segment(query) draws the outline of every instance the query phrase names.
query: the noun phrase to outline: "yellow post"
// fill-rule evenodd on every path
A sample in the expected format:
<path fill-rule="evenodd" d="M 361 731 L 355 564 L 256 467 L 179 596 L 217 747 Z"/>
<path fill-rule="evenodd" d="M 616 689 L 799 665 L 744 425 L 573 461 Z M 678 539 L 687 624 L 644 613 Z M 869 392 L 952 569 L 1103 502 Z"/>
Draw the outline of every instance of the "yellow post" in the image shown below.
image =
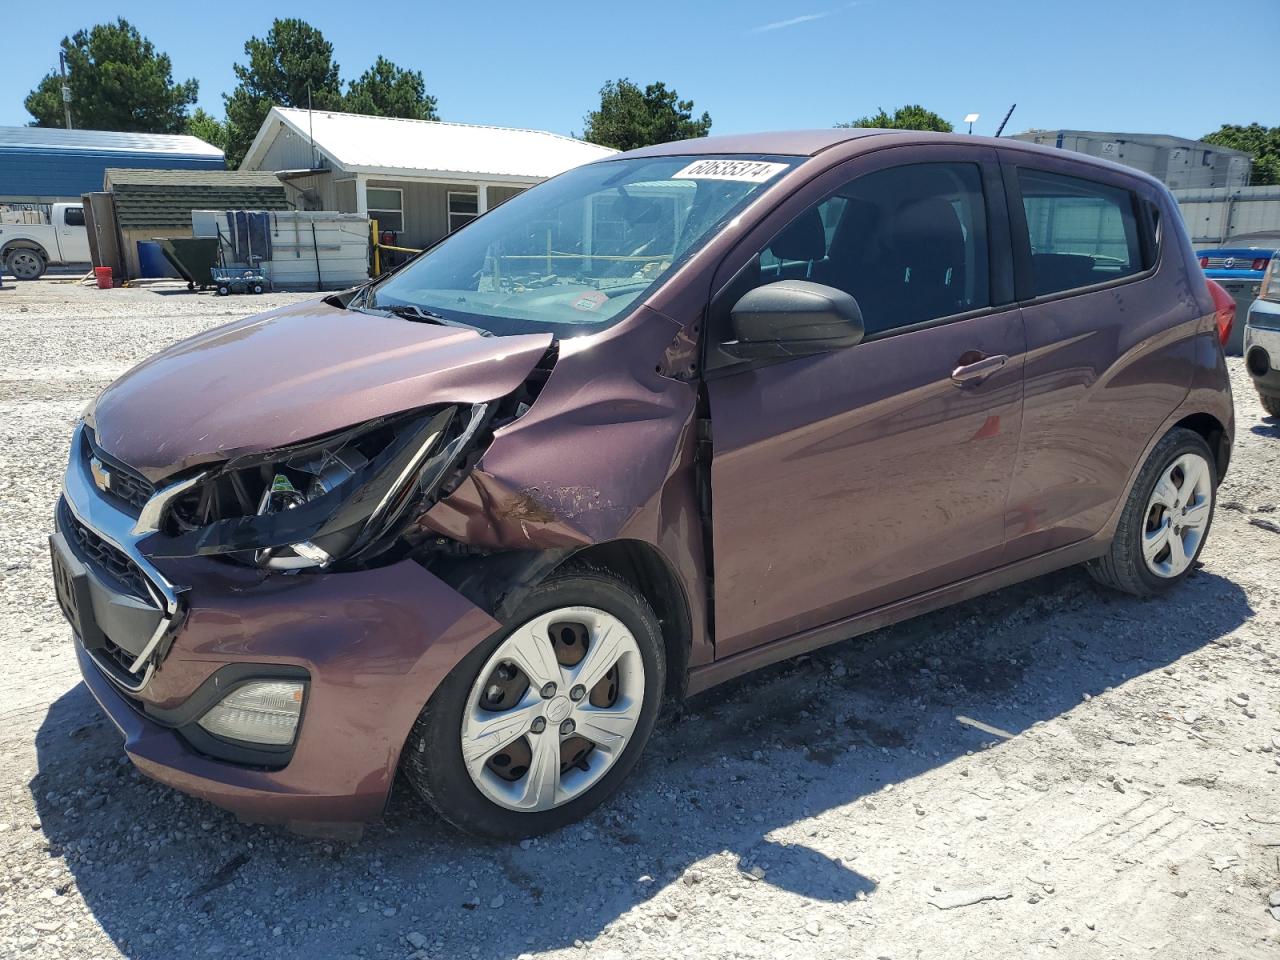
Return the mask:
<path fill-rule="evenodd" d="M 376 277 L 380 275 L 380 249 L 377 219 L 371 219 L 370 221 L 373 256 L 373 276 Z"/>

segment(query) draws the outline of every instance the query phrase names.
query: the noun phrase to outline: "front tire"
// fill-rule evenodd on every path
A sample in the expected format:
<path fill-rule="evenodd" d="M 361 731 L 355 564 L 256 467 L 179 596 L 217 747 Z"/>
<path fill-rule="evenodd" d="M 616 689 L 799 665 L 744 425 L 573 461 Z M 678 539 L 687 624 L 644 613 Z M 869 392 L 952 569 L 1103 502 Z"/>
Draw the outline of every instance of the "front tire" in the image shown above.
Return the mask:
<path fill-rule="evenodd" d="M 415 723 L 405 748 L 404 767 L 409 782 L 443 819 L 469 834 L 496 839 L 516 839 L 542 834 L 578 820 L 612 796 L 635 765 L 655 725 L 666 681 L 665 651 L 659 621 L 645 598 L 627 582 L 597 567 L 572 565 L 533 589 L 503 628 L 467 655 L 439 686 Z"/>
<path fill-rule="evenodd" d="M 1213 455 L 1202 437 L 1189 429 L 1175 428 L 1157 443 L 1134 483 L 1107 554 L 1087 564 L 1087 569 L 1101 584 L 1138 596 L 1153 596 L 1178 584 L 1190 574 L 1208 536 L 1216 503 L 1217 474 Z"/>

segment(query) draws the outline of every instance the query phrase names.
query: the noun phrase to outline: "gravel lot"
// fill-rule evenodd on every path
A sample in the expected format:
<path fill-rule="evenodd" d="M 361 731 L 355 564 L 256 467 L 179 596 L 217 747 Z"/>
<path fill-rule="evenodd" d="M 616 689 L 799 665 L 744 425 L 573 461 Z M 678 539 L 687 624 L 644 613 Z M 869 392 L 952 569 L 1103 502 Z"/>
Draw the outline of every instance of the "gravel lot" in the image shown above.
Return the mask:
<path fill-rule="evenodd" d="M 1147 603 L 1101 591 L 1079 570 L 1064 571 L 765 671 L 699 698 L 660 729 L 628 788 L 584 824 L 519 846 L 479 844 L 445 829 L 400 784 L 387 818 L 353 847 L 240 823 L 231 815 L 141 778 L 123 757 L 120 738 L 80 683 L 49 580 L 45 540 L 75 415 L 102 385 L 167 342 L 295 296 L 219 299 L 171 287 L 103 292 L 49 279 L 0 292 L 0 628 L 10 654 L 0 678 L 0 957 L 412 957 L 773 958 L 1280 957 L 1280 873 L 1280 423 L 1266 421 L 1239 360 L 1232 361 L 1239 421 L 1236 454 L 1201 568 L 1175 596 Z"/>

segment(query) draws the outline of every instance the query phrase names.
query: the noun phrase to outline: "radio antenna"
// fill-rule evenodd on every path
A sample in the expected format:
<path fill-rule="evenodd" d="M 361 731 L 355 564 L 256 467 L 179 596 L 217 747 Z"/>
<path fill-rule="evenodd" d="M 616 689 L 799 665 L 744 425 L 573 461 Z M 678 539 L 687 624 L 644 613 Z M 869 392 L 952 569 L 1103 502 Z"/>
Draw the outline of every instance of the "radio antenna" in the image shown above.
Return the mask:
<path fill-rule="evenodd" d="M 1000 137 L 1011 115 L 1016 107 L 1016 102 L 1009 109 L 994 135 L 997 139 Z"/>

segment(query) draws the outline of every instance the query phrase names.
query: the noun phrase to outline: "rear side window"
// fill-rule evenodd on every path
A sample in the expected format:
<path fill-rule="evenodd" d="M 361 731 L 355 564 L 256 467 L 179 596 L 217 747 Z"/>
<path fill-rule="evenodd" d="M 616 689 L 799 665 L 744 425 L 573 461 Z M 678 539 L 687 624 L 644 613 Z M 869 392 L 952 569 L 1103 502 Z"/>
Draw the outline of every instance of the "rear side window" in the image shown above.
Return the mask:
<path fill-rule="evenodd" d="M 85 226 L 85 217 L 83 207 L 70 207 L 65 209 L 64 216 L 64 221 L 66 226 Z"/>
<path fill-rule="evenodd" d="M 793 220 L 760 252 L 758 284 L 790 279 L 806 279 L 843 289 L 858 300 L 868 336 L 990 306 L 988 244 L 981 170 L 975 163 L 925 163 L 889 168 L 861 176 Z"/>
<path fill-rule="evenodd" d="M 1133 194 L 1123 189 L 1084 179 L 1019 168 L 1018 177 L 1028 229 L 1034 296 L 1043 296 L 1105 282 L 1141 272 L 1146 268 Z"/>

